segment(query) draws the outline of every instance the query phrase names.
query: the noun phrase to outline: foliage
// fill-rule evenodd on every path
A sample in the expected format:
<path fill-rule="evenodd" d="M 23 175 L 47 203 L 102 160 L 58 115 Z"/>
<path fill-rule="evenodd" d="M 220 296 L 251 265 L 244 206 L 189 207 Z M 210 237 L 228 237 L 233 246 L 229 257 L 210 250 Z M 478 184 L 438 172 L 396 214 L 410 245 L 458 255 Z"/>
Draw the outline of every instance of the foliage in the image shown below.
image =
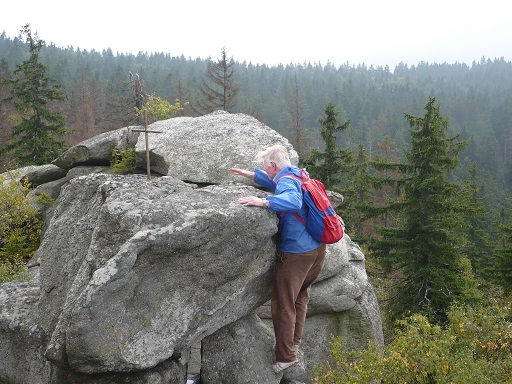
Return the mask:
<path fill-rule="evenodd" d="M 179 111 L 184 109 L 179 100 L 175 100 L 175 104 L 171 104 L 167 101 L 163 100 L 159 97 L 155 95 L 149 95 L 146 102 L 144 104 L 140 109 L 135 106 L 136 115 L 139 116 L 146 112 L 150 116 L 156 120 L 161 120 L 168 119 L 174 116 Z"/>
<path fill-rule="evenodd" d="M 312 176 L 322 181 L 327 189 L 335 189 L 341 183 L 340 173 L 345 172 L 349 169 L 347 165 L 351 162 L 352 155 L 351 150 L 347 149 L 341 150 L 337 149 L 337 145 L 335 133 L 346 130 L 350 123 L 350 119 L 344 123 L 339 123 L 337 119 L 338 112 L 335 110 L 336 106 L 329 102 L 326 106 L 324 112 L 324 118 L 319 120 L 321 127 L 321 135 L 325 144 L 325 149 L 323 153 L 314 147 L 311 154 L 304 162 Z"/>
<path fill-rule="evenodd" d="M 439 105 L 434 98 L 430 98 L 424 109 L 426 113 L 421 118 L 405 114 L 412 128 L 411 133 L 412 149 L 406 152 L 407 163 L 402 165 L 403 174 L 403 201 L 398 207 L 403 220 L 392 227 L 381 227 L 377 230 L 382 237 L 373 241 L 370 248 L 388 272 L 393 272 L 400 281 L 390 307 L 392 318 L 400 318 L 409 313 L 423 313 L 436 322 L 444 320 L 445 312 L 454 301 L 464 301 L 476 296 L 471 267 L 461 250 L 466 241 L 465 234 L 468 224 L 464 216 L 470 205 L 464 191 L 457 184 L 446 181 L 447 174 L 457 166 L 458 154 L 466 143 L 458 141 L 458 136 L 447 138 L 448 120 L 439 113 Z"/>
<path fill-rule="evenodd" d="M 364 242 L 364 235 L 368 231 L 364 229 L 366 216 L 365 207 L 374 202 L 373 184 L 374 176 L 370 174 L 369 165 L 369 159 L 366 155 L 364 145 L 360 143 L 356 157 L 350 170 L 351 178 L 344 190 L 344 203 L 343 214 L 345 222 L 347 226 L 347 231 L 351 234 L 351 238 L 358 243 Z"/>
<path fill-rule="evenodd" d="M 111 156 L 110 165 L 114 173 L 119 174 L 128 174 L 135 173 L 136 169 L 136 153 L 134 148 L 127 148 L 129 149 L 121 150 L 113 149 Z"/>
<path fill-rule="evenodd" d="M 507 224 L 502 225 L 499 227 L 503 240 L 503 242 L 501 246 L 497 248 L 495 252 L 497 256 L 499 268 L 499 277 L 501 278 L 501 282 L 506 292 L 512 292 L 512 220 Z"/>
<path fill-rule="evenodd" d="M 239 91 L 239 86 L 235 81 L 235 74 L 234 67 L 235 63 L 232 58 L 227 59 L 227 51 L 224 46 L 221 51 L 221 58 L 216 62 L 210 62 L 206 74 L 206 80 L 203 80 L 200 86 L 200 91 L 202 99 L 198 100 L 196 110 L 201 114 L 207 114 L 219 109 L 226 111 L 231 111 L 235 105 L 237 95 Z"/>
<path fill-rule="evenodd" d="M 11 281 L 20 280 L 28 280 L 30 277 L 26 264 L 22 262 L 11 263 L 0 261 L 0 284 Z"/>
<path fill-rule="evenodd" d="M 315 384 L 361 383 L 402 384 L 439 384 L 464 383 L 468 384 L 495 383 L 512 383 L 512 328 L 510 304 L 491 301 L 488 305 L 476 308 L 454 305 L 448 311 L 448 324 L 443 327 L 431 324 L 425 316 L 417 314 L 397 322 L 396 336 L 391 343 L 384 346 L 372 344 L 364 351 L 346 351 L 344 340 L 338 337 L 333 338 L 331 353 L 332 361 L 319 363 L 314 368 Z"/>
<path fill-rule="evenodd" d="M 502 283 L 500 274 L 495 273 L 496 266 L 499 265 L 499 258 L 493 254 L 493 243 L 492 239 L 493 233 L 485 229 L 487 213 L 484 204 L 484 200 L 478 186 L 482 182 L 479 180 L 476 162 L 468 168 L 468 175 L 462 187 L 466 192 L 469 198 L 467 208 L 464 216 L 468 223 L 467 242 L 465 249 L 465 253 L 470 261 L 475 274 L 479 278 L 484 280 L 492 284 Z"/>
<path fill-rule="evenodd" d="M 25 276 L 26 271 L 25 262 L 32 256 L 39 246 L 40 240 L 42 222 L 38 217 L 39 212 L 29 201 L 27 197 L 30 187 L 28 182 L 25 177 L 20 184 L 13 175 L 11 175 L 9 180 L 5 177 L 0 177 L 0 282 L 16 279 Z"/>
<path fill-rule="evenodd" d="M 51 197 L 48 193 L 43 192 L 38 195 L 35 201 L 35 203 L 41 206 L 48 208 L 54 206 L 56 202 L 56 200 Z"/>
<path fill-rule="evenodd" d="M 401 219 L 395 207 L 401 207 L 401 195 L 400 170 L 401 166 L 394 145 L 388 136 L 384 136 L 377 144 L 377 148 L 373 151 L 372 158 L 366 155 L 366 149 L 361 147 L 352 171 L 352 179 L 347 192 L 347 199 L 354 195 L 353 203 L 349 202 L 349 208 L 352 208 L 357 219 L 356 230 L 357 240 L 361 242 L 370 242 L 378 235 L 375 229 L 381 227 L 388 228 L 393 226 Z"/>
<path fill-rule="evenodd" d="M 19 160 L 21 165 L 46 164 L 58 156 L 65 148 L 65 142 L 57 137 L 62 137 L 66 134 L 64 116 L 59 112 L 51 111 L 52 103 L 64 100 L 66 97 L 54 80 L 48 77 L 46 66 L 41 63 L 39 57 L 40 51 L 44 44 L 43 40 L 34 40 L 28 25 L 24 25 L 22 32 L 26 37 L 26 43 L 29 47 L 30 57 L 18 65 L 14 72 L 14 78 L 9 81 L 11 88 L 11 97 L 7 99 L 13 103 L 17 111 L 16 119 L 17 123 L 12 130 L 13 140 L 1 148 L 1 152 L 8 152 L 13 151 L 15 157 Z"/>

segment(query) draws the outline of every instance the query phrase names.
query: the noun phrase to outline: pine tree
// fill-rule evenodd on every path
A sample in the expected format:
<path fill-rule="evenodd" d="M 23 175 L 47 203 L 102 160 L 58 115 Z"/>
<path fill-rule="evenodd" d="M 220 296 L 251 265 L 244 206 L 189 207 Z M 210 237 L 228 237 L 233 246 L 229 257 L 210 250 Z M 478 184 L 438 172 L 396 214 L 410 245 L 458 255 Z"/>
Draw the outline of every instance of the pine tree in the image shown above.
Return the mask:
<path fill-rule="evenodd" d="M 439 113 L 439 105 L 434 98 L 430 98 L 424 109 L 425 113 L 423 117 L 405 116 L 411 128 L 411 149 L 406 152 L 407 163 L 402 166 L 405 173 L 403 181 L 403 199 L 400 210 L 402 220 L 394 227 L 378 229 L 382 237 L 372 243 L 370 248 L 386 268 L 399 282 L 395 296 L 390 304 L 391 318 L 399 318 L 407 314 L 421 312 L 437 322 L 443 321 L 450 305 L 457 300 L 465 301 L 470 299 L 473 292 L 471 267 L 469 262 L 462 253 L 467 225 L 464 214 L 468 206 L 468 201 L 459 185 L 447 181 L 447 174 L 457 166 L 459 152 L 467 144 L 459 140 L 458 136 L 447 138 L 448 120 Z"/>
<path fill-rule="evenodd" d="M 29 49 L 29 58 L 17 66 L 13 73 L 13 78 L 9 80 L 11 88 L 11 96 L 7 99 L 12 102 L 17 111 L 15 118 L 17 122 L 11 131 L 12 140 L 0 149 L 1 152 L 12 152 L 21 165 L 39 165 L 48 163 L 59 155 L 65 148 L 65 143 L 63 139 L 66 133 L 64 116 L 60 113 L 52 111 L 55 102 L 65 100 L 66 96 L 62 91 L 60 85 L 47 76 L 47 68 L 39 60 L 40 49 L 44 46 L 44 41 L 33 38 L 28 24 L 23 27 L 22 33 L 26 38 Z"/>
<path fill-rule="evenodd" d="M 350 182 L 343 193 L 344 199 L 343 217 L 347 226 L 347 232 L 351 233 L 351 238 L 358 242 L 362 242 L 364 237 L 369 234 L 365 231 L 366 211 L 366 207 L 372 204 L 374 199 L 373 190 L 374 177 L 370 173 L 369 168 L 370 162 L 368 156 L 366 155 L 364 146 L 361 142 L 358 147 L 358 153 L 355 158 L 353 166 L 350 171 L 351 177 Z"/>
<path fill-rule="evenodd" d="M 484 204 L 484 200 L 479 189 L 479 185 L 481 185 L 481 180 L 479 180 L 476 162 L 469 166 L 467 179 L 464 187 L 468 194 L 469 200 L 469 206 L 465 213 L 466 219 L 469 225 L 467 248 L 465 252 L 472 265 L 475 275 L 488 281 L 500 284 L 500 274 L 497 270 L 499 263 L 493 253 L 493 241 L 490 239 L 494 236 L 485 229 L 488 213 L 485 209 Z"/>
<path fill-rule="evenodd" d="M 337 149 L 337 145 L 335 133 L 345 131 L 351 122 L 349 120 L 342 124 L 337 121 L 337 115 L 340 113 L 335 110 L 335 105 L 329 102 L 326 106 L 324 112 L 324 118 L 319 120 L 321 127 L 321 135 L 325 144 L 325 149 L 323 153 L 314 147 L 311 154 L 303 163 L 312 176 L 322 181 L 327 189 L 340 191 L 339 185 L 342 179 L 341 173 L 349 174 L 352 155 L 351 149 L 345 149 L 341 150 Z"/>
<path fill-rule="evenodd" d="M 200 114 L 207 114 L 217 110 L 231 111 L 235 105 L 236 99 L 239 89 L 239 87 L 235 81 L 235 72 L 233 68 L 235 64 L 232 58 L 227 59 L 227 51 L 224 46 L 221 51 L 221 58 L 216 62 L 210 62 L 206 74 L 206 80 L 202 81 L 200 88 L 202 99 L 197 102 L 196 112 Z"/>
<path fill-rule="evenodd" d="M 499 230 L 501 235 L 502 241 L 501 246 L 496 249 L 495 253 L 498 259 L 499 271 L 498 275 L 501 279 L 500 283 L 503 287 L 506 293 L 512 292 L 512 221 L 509 220 L 509 224 L 504 224 L 499 226 Z"/>
<path fill-rule="evenodd" d="M 383 227 L 390 227 L 396 222 L 397 218 L 396 213 L 394 208 L 396 205 L 400 206 L 400 191 L 401 183 L 400 181 L 402 165 L 399 163 L 399 159 L 394 142 L 386 134 L 377 144 L 377 154 L 372 160 L 370 166 L 375 169 L 374 176 L 374 191 L 375 205 L 368 209 L 370 217 L 378 217 Z"/>

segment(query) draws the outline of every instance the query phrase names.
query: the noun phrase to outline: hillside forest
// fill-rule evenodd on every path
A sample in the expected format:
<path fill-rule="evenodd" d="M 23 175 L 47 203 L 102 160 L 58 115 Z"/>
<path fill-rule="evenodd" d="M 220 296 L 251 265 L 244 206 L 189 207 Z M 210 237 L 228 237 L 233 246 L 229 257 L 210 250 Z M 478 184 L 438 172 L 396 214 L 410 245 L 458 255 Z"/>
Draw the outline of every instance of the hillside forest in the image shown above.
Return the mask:
<path fill-rule="evenodd" d="M 142 123 L 135 111 L 149 94 L 181 106 L 174 116 L 199 116 L 218 109 L 251 115 L 283 135 L 294 145 L 304 166 L 330 189 L 342 193 L 345 199 L 339 209 L 351 238 L 361 244 L 368 257 L 368 271 L 376 281 L 385 275 L 400 283 L 399 296 L 392 296 L 393 286 L 385 286 L 383 296 L 399 304 L 395 318 L 423 311 L 432 322 L 446 323 L 450 305 L 458 299 L 468 302 L 476 298 L 481 287 L 497 286 L 508 294 L 512 289 L 512 227 L 510 215 L 512 200 L 512 63 L 502 58 L 483 58 L 470 64 L 421 62 L 410 66 L 402 63 L 394 67 L 368 67 L 364 64 L 294 63 L 272 66 L 240 62 L 229 56 L 226 46 L 219 49 L 219 58 L 198 58 L 174 57 L 164 53 L 115 53 L 108 49 L 99 52 L 48 45 L 28 33 L 28 38 L 0 36 L 0 94 L 0 173 L 32 162 L 10 147 L 31 108 L 22 109 L 12 96 L 19 83 L 12 81 L 33 58 L 59 92 L 52 93 L 46 106 L 53 112 L 53 157 L 66 148 L 103 132 Z M 436 284 L 450 287 L 435 298 Z M 422 292 L 423 300 L 418 300 L 416 292 Z"/>

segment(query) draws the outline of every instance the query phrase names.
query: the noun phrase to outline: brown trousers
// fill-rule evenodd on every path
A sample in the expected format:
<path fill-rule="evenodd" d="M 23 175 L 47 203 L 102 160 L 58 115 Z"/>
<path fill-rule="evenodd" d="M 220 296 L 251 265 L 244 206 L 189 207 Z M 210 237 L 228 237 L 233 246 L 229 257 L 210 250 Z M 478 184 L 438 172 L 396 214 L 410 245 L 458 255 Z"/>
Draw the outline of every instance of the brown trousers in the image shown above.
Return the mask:
<path fill-rule="evenodd" d="M 279 253 L 273 283 L 271 306 L 272 317 L 276 342 L 276 362 L 290 362 L 295 361 L 297 357 L 294 345 L 300 345 L 307 311 L 307 305 L 309 301 L 309 292 L 310 288 L 322 269 L 326 252 L 326 247 L 324 243 L 318 248 L 309 252 L 297 254 L 287 253 Z"/>

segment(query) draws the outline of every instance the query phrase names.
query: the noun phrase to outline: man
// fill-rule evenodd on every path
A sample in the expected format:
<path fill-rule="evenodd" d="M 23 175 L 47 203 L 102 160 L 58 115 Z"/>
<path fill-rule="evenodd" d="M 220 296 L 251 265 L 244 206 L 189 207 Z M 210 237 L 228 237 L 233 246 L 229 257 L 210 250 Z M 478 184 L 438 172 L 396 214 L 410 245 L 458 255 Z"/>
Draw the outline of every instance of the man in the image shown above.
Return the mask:
<path fill-rule="evenodd" d="M 309 299 L 309 289 L 321 271 L 324 261 L 327 246 L 313 239 L 304 226 L 293 214 L 295 212 L 305 221 L 308 210 L 306 204 L 302 205 L 302 190 L 300 181 L 288 175 L 292 174 L 301 177 L 299 168 L 291 165 L 288 152 L 284 146 L 275 145 L 257 154 L 257 161 L 263 162 L 263 169 L 255 169 L 251 171 L 234 168 L 228 169 L 231 173 L 253 179 L 258 184 L 276 192 L 264 199 L 254 196 L 243 197 L 238 200 L 242 205 L 266 207 L 277 214 L 279 218 L 278 230 L 280 235 L 278 258 L 274 275 L 271 304 L 273 325 L 276 341 L 275 353 L 276 357 L 276 364 L 272 367 L 277 374 L 298 362 L 297 355 L 302 336 Z"/>

